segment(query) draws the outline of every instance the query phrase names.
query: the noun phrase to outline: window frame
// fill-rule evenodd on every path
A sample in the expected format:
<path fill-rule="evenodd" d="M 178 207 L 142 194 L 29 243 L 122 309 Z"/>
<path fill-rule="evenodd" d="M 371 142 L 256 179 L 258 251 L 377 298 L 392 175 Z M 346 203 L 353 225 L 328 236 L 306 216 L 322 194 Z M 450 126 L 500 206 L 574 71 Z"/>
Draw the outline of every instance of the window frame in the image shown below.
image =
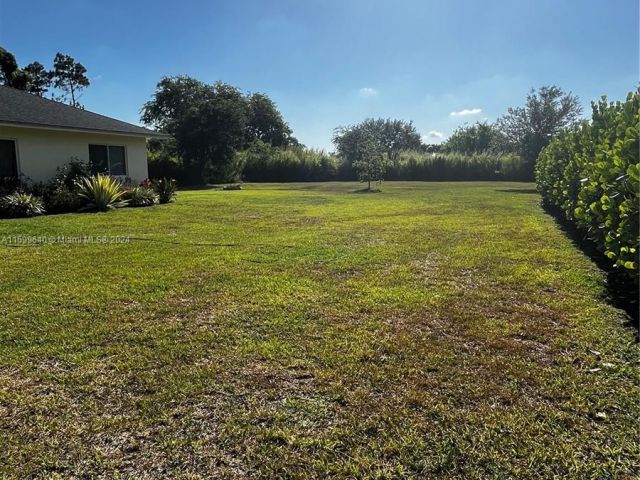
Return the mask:
<path fill-rule="evenodd" d="M 108 143 L 89 143 L 87 147 L 89 153 L 88 157 L 91 164 L 91 146 L 98 147 L 105 147 L 107 152 L 107 159 L 108 175 L 115 177 L 127 177 L 129 172 L 128 159 L 128 153 L 126 144 Z M 121 174 L 115 175 L 111 173 L 111 162 L 109 150 L 109 147 L 120 147 L 123 149 L 124 159 L 124 167 L 125 173 Z"/>
<path fill-rule="evenodd" d="M 20 178 L 22 174 L 21 175 L 20 157 L 18 141 L 18 139 L 14 137 L 0 137 L 0 140 L 11 141 L 12 141 L 14 145 L 15 163 L 16 177 L 14 178 Z"/>

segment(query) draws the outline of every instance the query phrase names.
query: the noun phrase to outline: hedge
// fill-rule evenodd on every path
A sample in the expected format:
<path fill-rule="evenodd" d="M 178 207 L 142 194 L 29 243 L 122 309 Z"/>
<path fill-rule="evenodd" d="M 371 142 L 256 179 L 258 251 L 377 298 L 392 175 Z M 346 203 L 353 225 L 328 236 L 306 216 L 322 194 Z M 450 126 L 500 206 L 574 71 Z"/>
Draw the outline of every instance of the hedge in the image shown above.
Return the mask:
<path fill-rule="evenodd" d="M 544 202 L 561 210 L 566 219 L 582 230 L 611 261 L 617 267 L 625 269 L 629 275 L 638 281 L 639 240 L 639 157 L 640 89 L 628 95 L 625 102 L 608 103 L 604 97 L 598 103 L 592 102 L 593 113 L 591 122 L 585 121 L 573 129 L 561 133 L 541 152 L 536 165 L 536 182 Z"/>

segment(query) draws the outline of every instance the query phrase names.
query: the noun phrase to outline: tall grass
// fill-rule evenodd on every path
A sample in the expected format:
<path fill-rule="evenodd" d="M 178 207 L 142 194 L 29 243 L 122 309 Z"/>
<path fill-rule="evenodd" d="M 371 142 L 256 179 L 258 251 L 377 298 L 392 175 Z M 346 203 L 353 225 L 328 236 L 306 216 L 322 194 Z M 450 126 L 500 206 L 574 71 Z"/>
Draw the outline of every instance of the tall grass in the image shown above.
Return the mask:
<path fill-rule="evenodd" d="M 527 177 L 526 168 L 518 156 L 511 154 L 484 153 L 469 155 L 458 153 L 428 153 L 409 151 L 401 153 L 397 164 L 389 166 L 386 178 L 390 180 L 446 181 L 486 181 L 491 180 L 524 181 Z"/>
<path fill-rule="evenodd" d="M 249 148 L 236 154 L 244 165 L 242 176 L 245 181 L 264 182 L 324 181 L 336 179 L 338 164 L 336 157 L 330 155 L 321 150 L 309 149 L 298 147 L 285 149 L 271 146 L 262 142 L 254 142 Z"/>

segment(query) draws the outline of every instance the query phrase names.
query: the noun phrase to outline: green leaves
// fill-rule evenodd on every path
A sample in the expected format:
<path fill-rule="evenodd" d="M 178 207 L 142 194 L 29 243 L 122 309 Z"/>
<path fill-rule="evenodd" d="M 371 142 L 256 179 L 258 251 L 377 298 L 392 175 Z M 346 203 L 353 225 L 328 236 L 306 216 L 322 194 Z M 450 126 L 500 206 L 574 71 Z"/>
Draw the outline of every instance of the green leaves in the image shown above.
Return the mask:
<path fill-rule="evenodd" d="M 639 204 L 640 168 L 638 162 L 638 126 L 640 122 L 640 89 L 628 95 L 626 102 L 607 103 L 605 99 L 592 104 L 593 114 L 591 123 L 586 122 L 575 128 L 562 132 L 541 152 L 536 167 L 536 182 L 545 202 L 561 209 L 567 218 L 586 231 L 588 235 L 616 266 L 626 269 L 634 278 L 638 279 Z"/>

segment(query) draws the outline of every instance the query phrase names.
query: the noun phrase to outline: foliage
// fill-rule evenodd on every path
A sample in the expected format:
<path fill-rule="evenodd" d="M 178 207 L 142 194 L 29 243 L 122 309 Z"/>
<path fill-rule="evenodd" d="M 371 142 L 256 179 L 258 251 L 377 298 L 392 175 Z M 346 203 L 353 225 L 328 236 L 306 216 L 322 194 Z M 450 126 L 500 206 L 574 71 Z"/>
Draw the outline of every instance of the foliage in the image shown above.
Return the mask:
<path fill-rule="evenodd" d="M 51 98 L 58 101 L 65 101 L 76 107 L 81 107 L 78 100 L 82 90 L 90 85 L 89 80 L 86 76 L 86 68 L 69 56 L 58 52 L 55 57 L 52 71 L 47 69 L 43 64 L 37 61 L 20 68 L 13 54 L 0 46 L 0 84 L 32 93 L 39 96 L 44 96 L 52 85 L 56 87 L 61 94 L 52 93 Z"/>
<path fill-rule="evenodd" d="M 469 155 L 487 152 L 496 150 L 501 141 L 501 132 L 493 125 L 486 122 L 477 122 L 474 124 L 457 128 L 447 140 L 442 145 L 441 149 L 450 152 L 456 152 Z"/>
<path fill-rule="evenodd" d="M 254 93 L 248 97 L 247 101 L 248 105 L 248 115 L 247 130 L 248 140 L 258 140 L 277 147 L 284 147 L 297 144 L 297 140 L 292 135 L 292 130 L 284 120 L 276 105 L 266 94 Z"/>
<path fill-rule="evenodd" d="M 44 206 L 42 200 L 31 194 L 20 192 L 16 192 L 0 198 L 0 216 L 12 218 L 25 217 L 30 217 L 44 214 L 45 212 Z"/>
<path fill-rule="evenodd" d="M 0 195 L 6 195 L 14 192 L 21 187 L 22 183 L 20 177 L 0 177 Z"/>
<path fill-rule="evenodd" d="M 176 196 L 177 186 L 175 179 L 165 177 L 157 180 L 147 179 L 140 183 L 140 187 L 151 189 L 157 196 L 158 203 L 165 204 L 173 201 Z"/>
<path fill-rule="evenodd" d="M 62 213 L 78 211 L 83 206 L 83 201 L 79 194 L 79 184 L 82 178 L 87 177 L 91 175 L 91 167 L 89 163 L 74 157 L 67 163 L 56 169 L 56 174 L 50 181 L 45 184 L 33 185 L 30 191 L 42 196 L 46 209 L 48 213 Z"/>
<path fill-rule="evenodd" d="M 315 181 L 325 181 L 335 179 L 337 171 L 337 159 L 321 151 L 300 147 L 278 148 L 258 140 L 251 143 L 248 148 L 236 154 L 243 165 L 243 177 L 245 181 L 268 182 Z"/>
<path fill-rule="evenodd" d="M 357 174 L 359 182 L 368 183 L 367 190 L 371 191 L 371 182 L 383 182 L 388 163 L 388 157 L 386 153 L 382 151 L 380 144 L 377 139 L 373 134 L 367 132 L 360 140 L 355 147 L 353 167 Z"/>
<path fill-rule="evenodd" d="M 526 167 L 520 158 L 514 154 L 510 154 L 486 152 L 468 155 L 455 152 L 447 153 L 426 153 L 414 151 L 401 152 L 399 160 L 396 166 L 389 166 L 386 176 L 389 180 L 451 181 L 486 181 L 493 180 L 516 181 L 524 181 L 528 176 Z"/>
<path fill-rule="evenodd" d="M 375 119 L 369 118 L 356 125 L 344 127 L 337 127 L 334 131 L 333 142 L 342 161 L 350 166 L 362 160 L 362 151 L 373 149 L 377 152 L 386 154 L 387 159 L 393 164 L 397 162 L 400 152 L 405 150 L 418 149 L 422 147 L 421 138 L 412 122 L 407 122 L 402 120 L 382 119 Z"/>
<path fill-rule="evenodd" d="M 135 186 L 125 191 L 122 198 L 127 201 L 127 206 L 134 207 L 141 207 L 152 206 L 159 203 L 159 196 L 151 186 L 139 185 L 140 186 Z"/>
<path fill-rule="evenodd" d="M 528 96 L 524 107 L 509 108 L 508 113 L 496 121 L 496 127 L 501 133 L 501 143 L 495 148 L 502 151 L 512 151 L 521 156 L 528 168 L 530 179 L 533 179 L 534 166 L 540 152 L 562 129 L 575 125 L 582 111 L 578 98 L 570 93 L 565 93 L 557 86 L 544 86 L 536 91 L 532 89 Z"/>
<path fill-rule="evenodd" d="M 179 159 L 174 165 L 181 165 L 186 181 L 190 183 L 205 183 L 209 181 L 232 181 L 240 177 L 241 166 L 235 153 L 256 139 L 278 146 L 298 143 L 291 135 L 291 131 L 274 104 L 265 94 L 246 95 L 234 86 L 221 82 L 210 85 L 186 76 L 162 78 L 152 99 L 143 106 L 142 119 L 144 123 L 171 134 L 175 139 L 175 153 Z M 170 150 L 163 153 L 158 165 L 164 168 L 172 166 L 168 159 L 172 157 Z"/>
<path fill-rule="evenodd" d="M 121 182 L 109 176 L 100 174 L 93 176 L 81 178 L 79 194 L 82 199 L 84 204 L 81 210 L 90 210 L 105 211 L 116 208 L 126 206 L 127 202 L 122 199 L 124 192 Z"/>
<path fill-rule="evenodd" d="M 24 67 L 24 70 L 29 78 L 28 91 L 41 97 L 45 95 L 52 83 L 54 72 L 46 70 L 46 68 L 39 62 L 33 62 Z"/>
<path fill-rule="evenodd" d="M 82 105 L 77 101 L 81 95 L 82 90 L 90 85 L 90 81 L 86 75 L 87 70 L 83 65 L 70 56 L 58 52 L 54 58 L 52 78 L 54 86 L 63 92 L 61 99 L 67 102 L 74 107 L 79 107 Z"/>
<path fill-rule="evenodd" d="M 629 94 L 625 102 L 608 103 L 604 97 L 598 103 L 592 102 L 592 123 L 584 122 L 578 126 L 563 132 L 541 152 L 536 169 L 536 182 L 545 202 L 560 209 L 566 218 L 585 231 L 588 236 L 618 267 L 626 269 L 637 281 L 638 271 L 639 233 L 638 215 L 640 170 L 638 164 L 640 109 L 640 90 Z"/>

